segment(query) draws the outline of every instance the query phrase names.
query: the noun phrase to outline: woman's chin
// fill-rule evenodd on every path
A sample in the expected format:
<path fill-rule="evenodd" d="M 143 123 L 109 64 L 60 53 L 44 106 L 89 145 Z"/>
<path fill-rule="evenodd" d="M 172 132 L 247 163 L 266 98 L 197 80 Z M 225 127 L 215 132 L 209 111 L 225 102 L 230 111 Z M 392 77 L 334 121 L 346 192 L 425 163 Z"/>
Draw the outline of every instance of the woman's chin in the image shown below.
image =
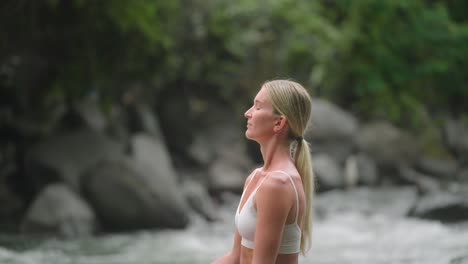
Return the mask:
<path fill-rule="evenodd" d="M 246 138 L 250 140 L 252 140 L 250 132 L 247 130 L 246 129 L 245 136 Z"/>

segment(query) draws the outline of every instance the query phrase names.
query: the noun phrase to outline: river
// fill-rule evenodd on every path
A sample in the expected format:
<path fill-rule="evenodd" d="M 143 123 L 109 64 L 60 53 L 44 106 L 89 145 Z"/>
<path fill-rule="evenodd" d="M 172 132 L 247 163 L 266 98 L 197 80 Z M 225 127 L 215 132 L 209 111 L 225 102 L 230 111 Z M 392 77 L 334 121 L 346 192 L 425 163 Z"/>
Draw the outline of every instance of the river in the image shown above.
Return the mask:
<path fill-rule="evenodd" d="M 197 264 L 206 263 L 227 251 L 231 245 L 234 228 L 233 217 L 238 197 L 234 196 L 229 204 L 220 208 L 219 212 L 222 220 L 214 223 L 208 223 L 194 214 L 189 228 L 182 230 L 151 230 L 120 234 L 103 235 L 94 237 L 77 239 L 40 238 L 29 236 L 0 235 L 0 264 L 121 264 L 186 263 Z M 454 264 L 468 263 L 468 224 L 446 225 L 437 222 L 401 217 L 393 217 L 382 214 L 364 214 L 352 211 L 341 211 L 330 215 L 323 219 L 315 219 L 312 248 L 305 257 L 301 256 L 300 263 L 309 264 Z"/>

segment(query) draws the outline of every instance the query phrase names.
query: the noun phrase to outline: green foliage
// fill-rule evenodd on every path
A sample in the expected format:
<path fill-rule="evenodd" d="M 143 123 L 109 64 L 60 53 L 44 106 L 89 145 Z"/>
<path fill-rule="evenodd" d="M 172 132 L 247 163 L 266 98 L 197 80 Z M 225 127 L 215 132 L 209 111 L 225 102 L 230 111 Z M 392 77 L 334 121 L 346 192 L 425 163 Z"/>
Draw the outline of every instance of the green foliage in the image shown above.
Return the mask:
<path fill-rule="evenodd" d="M 420 108 L 432 108 L 437 113 L 449 110 L 452 114 L 461 115 L 467 112 L 468 89 L 467 85 L 468 31 L 466 5 L 460 1 L 396 0 L 324 0 L 320 1 L 298 0 L 229 1 L 225 0 L 197 0 L 149 1 L 106 0 L 102 1 L 80 0 L 71 1 L 43 0 L 20 3 L 13 0 L 5 0 L 1 5 L 1 19 L 0 66 L 6 65 L 13 56 L 29 59 L 24 54 L 36 54 L 48 67 L 46 80 L 39 85 L 18 81 L 25 72 L 18 71 L 16 78 L 3 78 L 0 82 L 2 88 L 21 97 L 22 105 L 27 108 L 35 101 L 47 106 L 67 99 L 72 100 L 96 91 L 105 102 L 114 102 L 125 91 L 136 85 L 144 87 L 144 94 L 150 98 L 169 90 L 177 90 L 199 105 L 205 105 L 208 100 L 221 100 L 241 110 L 264 80 L 275 78 L 293 78 L 314 89 L 314 95 L 324 95 L 353 110 L 364 118 L 386 118 L 403 125 L 417 127 L 420 121 Z"/>
<path fill-rule="evenodd" d="M 467 24 L 456 24 L 451 18 L 445 6 L 437 3 L 431 4 L 424 1 L 385 1 L 363 0 L 361 1 L 336 1 L 334 17 L 341 17 L 335 23 L 342 35 L 340 41 L 345 44 L 334 44 L 337 59 L 328 61 L 325 67 L 331 70 L 321 83 L 329 95 L 343 104 L 354 108 L 364 116 L 384 118 L 397 122 L 408 121 L 405 115 L 411 116 L 415 113 L 414 108 L 423 105 L 443 109 L 448 107 L 451 111 L 460 112 L 467 109 L 460 101 L 468 100 L 467 73 L 460 69 L 468 67 L 466 60 L 462 59 L 468 57 Z"/>

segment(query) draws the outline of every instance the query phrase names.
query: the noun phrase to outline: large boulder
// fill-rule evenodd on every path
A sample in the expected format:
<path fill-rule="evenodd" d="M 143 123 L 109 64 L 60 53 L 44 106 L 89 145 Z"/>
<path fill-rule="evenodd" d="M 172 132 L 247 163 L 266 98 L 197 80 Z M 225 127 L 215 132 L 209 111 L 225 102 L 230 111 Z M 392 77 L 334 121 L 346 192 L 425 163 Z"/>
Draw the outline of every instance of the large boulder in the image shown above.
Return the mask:
<path fill-rule="evenodd" d="M 38 190 L 48 183 L 55 181 L 64 181 L 75 190 L 79 189 L 81 173 L 89 167 L 98 162 L 104 159 L 117 159 L 122 156 L 123 150 L 122 145 L 111 140 L 99 132 L 85 128 L 76 131 L 54 137 L 49 138 L 37 144 L 31 148 L 27 154 L 26 161 L 26 170 L 29 181 L 33 183 L 35 189 Z"/>
<path fill-rule="evenodd" d="M 90 206 L 78 195 L 66 185 L 62 183 L 55 183 L 46 186 L 40 193 L 31 205 L 28 210 L 21 225 L 21 231 L 25 233 L 40 233 L 61 235 L 67 237 L 85 236 L 92 235 L 96 228 L 96 218 L 94 213 Z"/>
<path fill-rule="evenodd" d="M 210 108 L 212 112 L 209 119 L 203 122 L 202 128 L 194 133 L 194 140 L 188 149 L 188 153 L 192 159 L 197 163 L 199 167 L 206 168 L 206 173 L 204 179 L 200 179 L 200 182 L 205 183 L 208 189 L 212 192 L 232 191 L 237 192 L 242 191 L 245 180 L 254 164 L 248 151 L 245 136 L 245 126 L 233 121 L 235 114 L 224 106 L 214 104 Z"/>
<path fill-rule="evenodd" d="M 184 228 L 188 223 L 188 208 L 183 191 L 179 188 L 176 174 L 172 166 L 168 152 L 162 141 L 144 134 L 137 134 L 132 139 L 132 159 L 116 161 L 101 162 L 87 172 L 83 178 L 83 191 L 103 222 L 106 229 L 120 231 L 150 228 Z"/>
<path fill-rule="evenodd" d="M 420 147 L 417 142 L 416 138 L 387 122 L 380 121 L 367 124 L 361 127 L 355 138 L 358 148 L 376 161 L 378 165 L 388 168 L 396 168 L 401 164 L 415 165 L 420 155 Z"/>
<path fill-rule="evenodd" d="M 426 219 L 435 220 L 443 222 L 459 222 L 468 220 L 468 197 L 460 195 L 439 191 L 435 192 L 429 193 L 422 197 L 417 203 L 410 215 L 416 217 Z"/>
<path fill-rule="evenodd" d="M 314 153 L 325 153 L 331 156 L 340 163 L 343 163 L 348 155 L 353 152 L 353 138 L 358 128 L 358 121 L 352 114 L 323 99 L 317 98 L 312 98 L 312 107 L 311 118 L 306 132 L 304 138 L 312 143 L 311 151 Z"/>
<path fill-rule="evenodd" d="M 158 185 L 155 180 L 150 180 L 151 177 L 158 177 L 151 174 L 151 169 L 144 164 L 139 164 L 134 161 L 128 160 L 121 161 L 104 161 L 97 164 L 84 174 L 83 179 L 83 192 L 84 196 L 93 207 L 102 224 L 102 228 L 106 231 L 127 231 L 152 228 L 184 228 L 188 223 L 188 218 L 185 207 L 182 207 L 178 201 L 180 198 L 173 198 L 175 196 L 183 194 L 171 185 L 165 186 L 163 181 Z"/>
<path fill-rule="evenodd" d="M 310 128 L 306 133 L 305 138 L 311 140 L 324 140 L 341 138 L 352 139 L 358 128 L 358 123 L 356 118 L 350 113 L 333 104 L 330 102 L 320 98 L 312 98 L 312 109 L 309 127 Z"/>

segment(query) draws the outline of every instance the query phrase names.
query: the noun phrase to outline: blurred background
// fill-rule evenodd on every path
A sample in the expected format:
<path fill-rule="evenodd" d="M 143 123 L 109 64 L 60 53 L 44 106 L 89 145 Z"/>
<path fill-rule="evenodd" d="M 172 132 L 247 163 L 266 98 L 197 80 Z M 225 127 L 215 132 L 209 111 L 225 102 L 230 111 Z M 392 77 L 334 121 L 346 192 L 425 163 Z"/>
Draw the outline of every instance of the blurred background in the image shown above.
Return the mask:
<path fill-rule="evenodd" d="M 233 221 L 245 177 L 262 162 L 257 143 L 246 141 L 244 113 L 264 81 L 275 79 L 291 79 L 302 83 L 313 96 L 312 118 L 305 138 L 311 144 L 317 188 L 314 206 L 314 226 L 312 250 L 300 259 L 301 263 L 468 263 L 468 57 L 468 2 L 460 0 L 256 0 L 93 1 L 89 0 L 1 0 L 0 9 L 0 263 L 207 263 L 231 249 L 234 228 Z"/>

